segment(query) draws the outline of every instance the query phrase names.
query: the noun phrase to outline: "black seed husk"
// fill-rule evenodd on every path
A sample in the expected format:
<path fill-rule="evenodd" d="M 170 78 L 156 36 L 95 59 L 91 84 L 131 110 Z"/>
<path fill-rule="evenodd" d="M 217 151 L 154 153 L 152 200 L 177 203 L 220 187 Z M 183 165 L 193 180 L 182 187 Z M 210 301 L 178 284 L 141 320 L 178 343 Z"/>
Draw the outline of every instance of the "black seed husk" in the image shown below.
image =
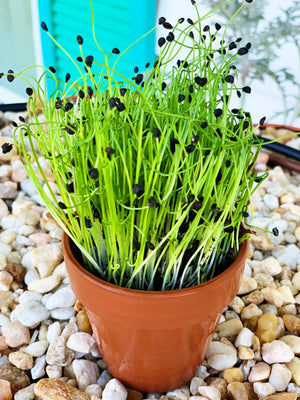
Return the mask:
<path fill-rule="evenodd" d="M 218 108 L 214 110 L 214 114 L 216 118 L 220 117 L 222 115 L 223 111 L 222 109 Z"/>
<path fill-rule="evenodd" d="M 87 67 L 91 67 L 94 60 L 94 57 L 91 55 L 90 55 L 86 57 L 85 62 L 85 63 Z"/>
<path fill-rule="evenodd" d="M 66 188 L 68 193 L 73 193 L 74 191 L 74 183 L 72 182 L 68 184 L 66 184 Z"/>
<path fill-rule="evenodd" d="M 261 126 L 264 125 L 265 121 L 266 121 L 266 117 L 262 117 L 259 122 L 260 127 Z"/>
<path fill-rule="evenodd" d="M 251 88 L 248 86 L 246 86 L 242 88 L 243 92 L 244 92 L 248 94 L 252 93 L 251 92 Z"/>
<path fill-rule="evenodd" d="M 77 39 L 78 44 L 81 45 L 83 44 L 83 39 L 81 35 L 78 35 L 76 39 Z"/>
<path fill-rule="evenodd" d="M 11 82 L 16 78 L 12 75 L 10 75 L 14 73 L 14 71 L 10 69 L 9 71 L 8 69 L 8 73 L 7 78 L 8 82 Z"/>
<path fill-rule="evenodd" d="M 185 100 L 185 95 L 181 94 L 179 94 L 178 97 L 178 102 L 181 102 Z"/>
<path fill-rule="evenodd" d="M 239 48 L 237 53 L 242 56 L 243 55 L 247 54 L 248 53 L 248 49 L 245 47 L 241 47 L 240 50 Z"/>
<path fill-rule="evenodd" d="M 187 18 L 187 22 L 192 25 L 194 24 L 193 20 L 191 18 Z"/>
<path fill-rule="evenodd" d="M 143 190 L 140 185 L 136 184 L 134 184 L 132 188 L 133 189 L 133 193 L 139 197 L 143 194 Z"/>
<path fill-rule="evenodd" d="M 202 122 L 204 123 L 200 123 L 202 124 L 200 125 L 202 129 L 205 129 L 208 125 L 208 123 L 206 122 Z"/>
<path fill-rule="evenodd" d="M 93 179 L 97 179 L 99 176 L 99 172 L 97 168 L 93 168 L 89 170 L 89 176 Z"/>
<path fill-rule="evenodd" d="M 206 77 L 202 77 L 202 78 L 198 76 L 197 75 L 194 79 L 197 84 L 201 87 L 205 86 L 206 82 L 207 84 L 207 79 Z"/>
<path fill-rule="evenodd" d="M 174 32 L 169 32 L 166 38 L 167 41 L 172 42 L 175 38 L 175 37 L 173 33 Z"/>
<path fill-rule="evenodd" d="M 119 54 L 120 52 L 121 51 L 117 48 L 113 48 L 112 51 L 113 54 Z"/>
<path fill-rule="evenodd" d="M 274 236 L 279 236 L 279 231 L 277 227 L 274 227 L 272 230 Z"/>
<path fill-rule="evenodd" d="M 234 82 L 234 76 L 230 75 L 229 75 L 225 77 L 225 81 L 231 84 Z"/>
<path fill-rule="evenodd" d="M 173 29 L 173 27 L 169 22 L 165 22 L 162 24 L 165 29 Z"/>
<path fill-rule="evenodd" d="M 41 23 L 41 27 L 44 31 L 48 32 L 48 29 L 46 24 L 43 20 Z"/>
<path fill-rule="evenodd" d="M 216 22 L 215 27 L 217 31 L 221 29 L 221 26 L 218 22 L 217 24 Z"/>
<path fill-rule="evenodd" d="M 193 31 L 191 31 L 190 30 L 189 35 L 192 39 L 194 39 L 194 35 Z"/>
<path fill-rule="evenodd" d="M 11 125 L 14 127 L 18 127 L 18 125 L 15 121 L 11 121 Z"/>
<path fill-rule="evenodd" d="M 58 206 L 62 209 L 66 209 L 67 207 L 63 202 L 59 201 L 58 204 Z"/>
<path fill-rule="evenodd" d="M 162 82 L 161 89 L 162 91 L 166 89 L 167 85 L 165 82 Z"/>
<path fill-rule="evenodd" d="M 191 140 L 193 144 L 194 143 L 197 143 L 199 140 L 199 136 L 198 135 L 194 135 Z"/>
<path fill-rule="evenodd" d="M 205 25 L 207 26 L 204 26 L 203 30 L 204 32 L 208 32 L 210 30 L 210 26 L 209 25 Z"/>
<path fill-rule="evenodd" d="M 69 80 L 71 76 L 70 73 L 67 73 L 65 77 L 65 82 L 67 83 Z"/>
<path fill-rule="evenodd" d="M 67 102 L 65 105 L 65 109 L 64 107 L 65 112 L 66 112 L 70 111 L 73 107 L 73 104 L 71 102 Z"/>
<path fill-rule="evenodd" d="M 124 96 L 126 94 L 127 90 L 126 88 L 121 88 L 120 91 L 121 96 Z"/>
<path fill-rule="evenodd" d="M 166 40 L 164 37 L 160 37 L 158 40 L 158 44 L 160 48 L 161 47 L 165 44 Z"/>
<path fill-rule="evenodd" d="M 49 66 L 49 70 L 53 73 L 56 73 L 56 69 L 52 66 Z"/>
<path fill-rule="evenodd" d="M 20 116 L 19 115 L 19 120 L 24 123 L 25 123 L 25 121 L 24 117 Z"/>
<path fill-rule="evenodd" d="M 185 148 L 185 149 L 188 154 L 192 153 L 195 149 L 195 146 L 191 144 L 189 146 L 188 144 Z"/>
<path fill-rule="evenodd" d="M 91 220 L 87 217 L 85 217 L 85 225 L 87 228 L 91 228 L 92 226 Z"/>
<path fill-rule="evenodd" d="M 149 196 L 148 203 L 148 207 L 151 208 L 155 206 L 156 205 L 156 201 L 154 197 L 152 195 L 150 198 Z"/>
<path fill-rule="evenodd" d="M 158 139 L 161 135 L 161 132 L 159 128 L 155 128 L 153 129 L 153 133 Z"/>
<path fill-rule="evenodd" d="M 159 24 L 161 25 L 166 22 L 166 18 L 164 17 L 160 17 L 158 21 Z"/>
<path fill-rule="evenodd" d="M 11 143 L 4 143 L 4 145 L 3 143 L 1 147 L 2 149 L 2 153 L 5 154 L 9 153 L 12 150 L 13 146 Z"/>
<path fill-rule="evenodd" d="M 125 106 L 124 103 L 118 102 L 120 103 L 117 103 L 116 107 L 119 112 L 121 112 L 125 110 Z"/>
<path fill-rule="evenodd" d="M 33 94 L 33 89 L 29 87 L 26 88 L 26 93 L 28 96 L 32 96 Z"/>
<path fill-rule="evenodd" d="M 178 23 L 180 23 L 180 24 L 184 22 L 184 18 L 182 17 L 178 19 Z"/>

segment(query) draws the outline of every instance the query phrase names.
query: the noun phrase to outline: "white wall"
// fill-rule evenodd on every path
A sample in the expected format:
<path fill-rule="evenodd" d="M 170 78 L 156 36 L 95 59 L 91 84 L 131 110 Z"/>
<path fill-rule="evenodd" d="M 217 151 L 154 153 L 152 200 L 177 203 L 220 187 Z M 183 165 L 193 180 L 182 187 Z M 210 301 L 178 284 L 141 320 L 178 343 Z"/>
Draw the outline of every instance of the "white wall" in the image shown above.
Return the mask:
<path fill-rule="evenodd" d="M 251 84 L 252 89 L 252 93 L 246 97 L 245 109 L 251 112 L 254 122 L 258 122 L 262 116 L 267 116 L 269 122 L 283 124 L 285 117 L 277 115 L 283 107 L 282 99 L 279 91 L 275 83 L 269 78 L 262 82 L 256 82 Z M 176 23 L 180 17 L 196 19 L 196 14 L 190 0 L 158 0 L 158 17 L 163 16 L 172 23 Z M 299 55 L 295 49 L 294 45 L 290 43 L 286 43 L 279 51 L 279 56 L 274 65 L 274 70 L 281 67 L 287 67 L 297 77 L 300 87 L 300 64 Z M 285 8 L 299 0 L 285 0 L 283 3 L 282 0 L 269 0 L 269 5 L 267 9 L 265 23 L 280 15 L 280 8 Z M 197 0 L 198 7 L 203 14 L 207 9 L 204 1 Z M 288 89 L 289 93 L 293 93 L 297 92 L 298 88 L 290 86 Z M 157 38 L 166 33 L 160 27 L 157 33 Z M 292 125 L 300 127 L 300 117 L 294 121 Z"/>

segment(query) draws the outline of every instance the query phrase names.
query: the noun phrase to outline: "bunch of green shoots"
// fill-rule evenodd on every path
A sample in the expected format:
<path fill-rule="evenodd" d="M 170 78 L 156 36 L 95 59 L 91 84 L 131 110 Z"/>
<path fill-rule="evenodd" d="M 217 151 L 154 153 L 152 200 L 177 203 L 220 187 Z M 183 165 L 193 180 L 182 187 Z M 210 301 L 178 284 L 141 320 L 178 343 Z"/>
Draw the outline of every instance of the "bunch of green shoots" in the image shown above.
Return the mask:
<path fill-rule="evenodd" d="M 64 83 L 58 80 L 53 69 L 46 69 L 38 81 L 34 81 L 26 69 L 17 74 L 9 70 L 8 79 L 21 78 L 27 82 L 29 121 L 17 126 L 15 138 L 23 162 L 30 177 L 49 211 L 81 251 L 86 268 L 102 279 L 120 286 L 144 290 L 169 290 L 187 287 L 204 282 L 227 267 L 237 255 L 240 242 L 247 237 L 240 224 L 248 215 L 247 211 L 251 195 L 264 177 L 258 177 L 253 169 L 258 152 L 253 151 L 253 145 L 260 146 L 255 135 L 250 115 L 242 109 L 230 109 L 231 96 L 250 92 L 250 87 L 236 87 L 237 72 L 233 62 L 248 52 L 251 43 L 243 45 L 240 39 L 226 43 L 226 27 L 223 31 L 219 23 L 212 26 L 204 25 L 205 19 L 212 16 L 213 12 L 201 17 L 198 11 L 198 20 L 183 26 L 181 18 L 174 27 L 162 17 L 158 21 L 166 30 L 166 36 L 159 39 L 160 55 L 153 65 L 147 64 L 142 75 L 136 67 L 133 79 L 122 77 L 117 70 L 117 63 L 122 54 L 116 47 L 109 56 L 103 52 L 94 36 L 104 62 L 98 62 L 94 57 L 85 55 L 83 37 L 77 36 L 81 56 L 76 61 L 69 55 L 70 61 L 77 66 L 80 77 L 72 82 L 68 73 Z M 47 160 L 56 179 L 60 197 L 56 196 L 43 171 L 43 158 Z M 57 85 L 55 91 L 49 94 L 43 80 L 53 79 Z M 187 55 L 184 60 L 177 60 L 181 48 L 186 48 Z M 38 176 L 42 177 L 51 196 L 48 197 Z M 39 121 L 38 106 L 42 111 L 46 122 Z M 41 26 L 55 42 L 45 24 Z"/>

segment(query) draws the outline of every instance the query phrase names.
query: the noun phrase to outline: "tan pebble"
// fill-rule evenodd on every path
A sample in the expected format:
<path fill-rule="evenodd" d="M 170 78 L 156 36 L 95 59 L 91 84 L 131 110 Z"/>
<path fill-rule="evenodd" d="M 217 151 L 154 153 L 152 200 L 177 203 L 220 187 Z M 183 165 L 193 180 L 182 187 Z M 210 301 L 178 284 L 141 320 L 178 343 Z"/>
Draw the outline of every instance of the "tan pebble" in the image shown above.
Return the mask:
<path fill-rule="evenodd" d="M 13 277 L 14 280 L 19 283 L 23 281 L 26 273 L 26 268 L 19 264 L 11 262 L 12 263 L 8 263 L 4 269 L 4 271 L 6 271 L 10 273 Z"/>
<path fill-rule="evenodd" d="M 230 337 L 235 336 L 240 332 L 243 327 L 243 326 L 242 322 L 239 319 L 235 318 L 230 319 L 230 320 L 220 323 L 217 328 L 217 331 L 219 335 L 219 337 Z"/>
<path fill-rule="evenodd" d="M 277 312 L 278 310 L 278 315 L 282 317 L 285 315 L 291 315 L 296 316 L 297 314 L 297 309 L 295 305 L 296 304 L 288 304 L 281 307 L 278 307 Z"/>
<path fill-rule="evenodd" d="M 223 377 L 227 384 L 234 382 L 243 382 L 243 374 L 240 368 L 229 368 L 223 371 Z"/>
<path fill-rule="evenodd" d="M 232 301 L 229 306 L 232 310 L 239 314 L 241 312 L 245 305 L 244 301 L 238 296 L 236 296 Z"/>
<path fill-rule="evenodd" d="M 4 291 L 9 291 L 11 285 L 13 281 L 13 276 L 8 272 L 4 270 L 0 271 L 0 289 Z"/>
<path fill-rule="evenodd" d="M 257 288 L 257 283 L 255 279 L 247 276 L 245 275 L 243 275 L 242 280 L 242 282 L 238 292 L 238 295 L 248 294 Z"/>
<path fill-rule="evenodd" d="M 32 356 L 21 351 L 16 351 L 18 352 L 11 352 L 9 355 L 9 361 L 18 368 L 19 368 L 22 370 L 27 370 L 32 368 L 33 366 L 33 358 Z"/>
<path fill-rule="evenodd" d="M 57 246 L 45 247 L 47 246 L 40 246 L 30 252 L 31 260 L 33 267 L 37 268 L 40 274 L 41 278 L 44 278 L 51 275 L 54 269 L 62 262 L 63 258 L 62 250 Z"/>
<path fill-rule="evenodd" d="M 265 396 L 260 398 L 260 400 L 297 400 L 297 396 L 298 397 L 296 393 L 292 393 L 282 392 L 283 393 L 270 394 L 272 395 Z"/>
<path fill-rule="evenodd" d="M 0 335 L 0 351 L 2 351 L 8 348 L 8 346 L 6 342 L 5 337 L 2 335 Z"/>
<path fill-rule="evenodd" d="M 274 249 L 274 245 L 267 233 L 262 232 L 258 232 L 254 235 L 252 235 L 251 240 L 252 245 L 257 249 L 260 250 L 266 251 L 270 251 Z"/>
<path fill-rule="evenodd" d="M 13 399 L 12 391 L 11 390 L 11 386 L 10 382 L 4 379 L 0 379 L 0 399 L 3 400 L 9 400 Z"/>
<path fill-rule="evenodd" d="M 224 344 L 230 347 L 232 347 L 230 348 L 236 352 L 236 349 L 234 345 L 228 338 L 224 337 L 223 337 L 221 338 L 220 338 L 219 342 Z"/>
<path fill-rule="evenodd" d="M 277 317 L 277 328 L 276 339 L 278 339 L 282 337 L 283 335 L 284 337 L 285 332 L 285 328 L 283 320 L 281 317 Z"/>
<path fill-rule="evenodd" d="M 292 373 L 292 379 L 296 384 L 300 386 L 300 358 L 296 357 L 294 357 L 288 364 L 287 362 L 287 366 Z"/>
<path fill-rule="evenodd" d="M 296 288 L 296 289 L 300 291 L 300 271 L 295 273 L 292 279 L 292 283 Z M 298 227 L 299 229 L 299 235 L 300 233 L 300 226 Z M 300 241 L 300 238 L 299 239 Z"/>
<path fill-rule="evenodd" d="M 300 337 L 295 335 L 285 335 L 280 338 L 280 340 L 287 344 L 294 352 L 296 355 L 300 355 Z"/>
<path fill-rule="evenodd" d="M 275 257 L 271 256 L 262 260 L 261 264 L 261 268 L 262 272 L 268 274 L 272 276 L 275 276 L 281 273 L 282 272 L 282 268 L 281 266 Z"/>
<path fill-rule="evenodd" d="M 78 312 L 81 310 L 84 310 L 84 306 L 77 300 L 74 306 L 75 311 Z"/>
<path fill-rule="evenodd" d="M 248 347 L 243 346 L 239 346 L 238 351 L 238 355 L 241 360 L 252 360 L 254 357 L 254 353 L 252 349 Z"/>
<path fill-rule="evenodd" d="M 214 400 L 221 400 L 221 395 L 219 391 L 216 387 L 212 386 L 199 386 L 198 389 L 200 395 L 204 396 L 209 399 Z"/>
<path fill-rule="evenodd" d="M 255 274 L 254 279 L 257 281 L 258 289 L 261 289 L 267 287 L 277 288 L 274 278 L 272 276 L 261 272 L 262 273 Z"/>
<path fill-rule="evenodd" d="M 259 307 L 255 304 L 249 304 L 248 306 L 244 307 L 241 313 L 241 319 L 244 320 L 250 320 L 251 318 L 258 317 L 262 315 L 262 310 L 258 308 Z"/>
<path fill-rule="evenodd" d="M 142 393 L 136 390 L 128 388 L 127 391 L 127 396 L 126 400 L 142 400 L 143 398 L 143 397 Z"/>
<path fill-rule="evenodd" d="M 260 290 L 254 290 L 253 292 L 245 296 L 244 295 L 242 299 L 246 305 L 250 304 L 252 303 L 257 305 L 262 303 L 264 301 L 264 297 Z"/>
<path fill-rule="evenodd" d="M 258 316 L 256 316 L 249 319 L 243 319 L 244 327 L 247 328 L 253 332 L 255 332 L 257 328 Z"/>
<path fill-rule="evenodd" d="M 300 206 L 298 205 L 292 204 L 289 206 L 289 210 L 290 212 L 298 217 L 300 217 Z"/>
<path fill-rule="evenodd" d="M 280 197 L 280 204 L 289 203 L 294 203 L 295 201 L 295 197 L 292 193 L 288 193 L 283 195 Z"/>
<path fill-rule="evenodd" d="M 81 310 L 77 313 L 77 317 L 76 315 L 78 330 L 81 332 L 85 332 L 91 334 L 92 334 L 92 329 L 89 320 L 88 316 L 85 310 Z"/>
<path fill-rule="evenodd" d="M 252 383 L 255 382 L 260 381 L 264 381 L 268 379 L 270 375 L 271 371 L 271 367 L 267 363 L 262 361 L 255 364 L 251 369 L 250 373 L 248 377 L 248 381 Z"/>
<path fill-rule="evenodd" d="M 10 382 L 11 388 L 12 393 L 14 394 L 21 389 L 22 389 L 30 385 L 30 381 L 28 377 L 25 372 L 14 366 L 10 364 L 8 365 L 0 365 L 0 377 L 1 381 L 2 379 Z"/>
<path fill-rule="evenodd" d="M 249 389 L 244 383 L 238 382 L 233 382 L 229 384 L 227 388 L 228 392 L 228 395 L 229 399 L 236 400 L 249 400 Z"/>
<path fill-rule="evenodd" d="M 90 400 L 90 396 L 78 389 L 66 383 L 59 379 L 54 379 L 44 378 L 39 381 L 35 386 L 34 390 L 34 394 L 39 397 L 43 400 L 63 400 L 67 399 L 78 400 Z"/>
<path fill-rule="evenodd" d="M 293 295 L 289 286 L 280 286 L 278 289 L 278 290 L 281 294 L 283 298 L 283 305 L 290 304 L 294 304 L 295 302 L 295 300 Z"/>
<path fill-rule="evenodd" d="M 295 334 L 300 334 L 300 318 L 293 315 L 283 315 L 282 319 L 287 330 Z"/>
<path fill-rule="evenodd" d="M 284 301 L 282 294 L 280 293 L 278 289 L 273 288 L 269 287 L 266 287 L 261 290 L 265 300 L 270 303 L 276 306 L 276 307 L 280 307 L 283 305 Z"/>
<path fill-rule="evenodd" d="M 227 384 L 225 380 L 221 378 L 208 378 L 207 377 L 206 382 L 208 385 L 209 386 L 213 386 L 217 388 L 220 394 L 221 398 L 221 400 L 225 400 L 227 397 Z"/>
<path fill-rule="evenodd" d="M 262 345 L 264 343 L 270 342 L 276 339 L 277 331 L 277 318 L 275 315 L 271 314 L 264 314 L 259 317 L 258 322 L 257 330 L 256 331 L 256 335 L 259 339 Z"/>

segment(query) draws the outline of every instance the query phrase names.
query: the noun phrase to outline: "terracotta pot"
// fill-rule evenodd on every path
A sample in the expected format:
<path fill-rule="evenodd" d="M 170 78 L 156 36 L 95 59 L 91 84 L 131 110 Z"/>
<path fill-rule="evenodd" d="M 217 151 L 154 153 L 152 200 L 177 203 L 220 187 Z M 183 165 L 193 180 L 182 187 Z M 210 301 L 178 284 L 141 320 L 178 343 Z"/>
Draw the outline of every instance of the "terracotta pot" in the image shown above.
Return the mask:
<path fill-rule="evenodd" d="M 114 378 L 119 379 L 125 386 L 145 392 L 163 392 L 177 388 L 187 383 L 194 375 L 204 358 L 222 312 L 235 296 L 239 288 L 249 247 L 249 241 L 244 241 L 237 257 L 231 266 L 222 273 L 208 282 L 189 288 L 170 291 L 143 291 L 123 288 L 110 284 L 95 277 L 82 267 L 76 259 L 72 251 L 71 242 L 67 235 L 63 232 L 62 245 L 71 287 L 78 299 L 86 308 L 95 337 L 105 363 Z"/>

